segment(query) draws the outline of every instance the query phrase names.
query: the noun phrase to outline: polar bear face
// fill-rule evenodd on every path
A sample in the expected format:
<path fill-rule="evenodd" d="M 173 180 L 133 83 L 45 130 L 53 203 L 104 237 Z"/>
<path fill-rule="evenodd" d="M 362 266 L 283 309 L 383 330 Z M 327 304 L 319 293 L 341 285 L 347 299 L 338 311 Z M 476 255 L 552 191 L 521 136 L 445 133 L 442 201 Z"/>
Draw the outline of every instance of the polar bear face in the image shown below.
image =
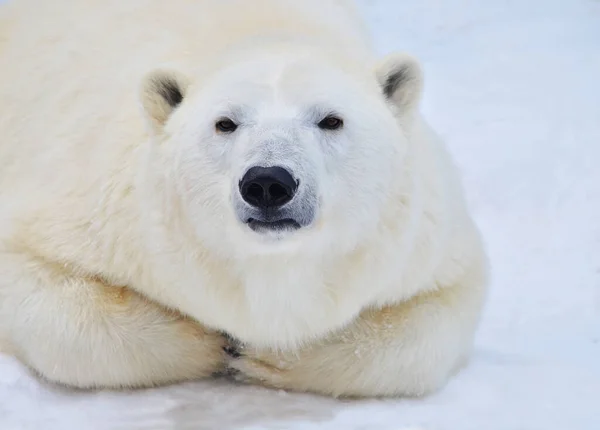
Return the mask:
<path fill-rule="evenodd" d="M 407 55 L 391 55 L 373 69 L 344 68 L 319 58 L 264 54 L 229 64 L 197 80 L 178 71 L 155 70 L 146 77 L 142 89 L 142 103 L 155 138 L 156 152 L 168 172 L 153 172 L 163 177 L 162 190 L 178 197 L 184 218 L 203 245 L 228 258 L 241 258 L 264 253 L 302 253 L 313 256 L 348 252 L 375 229 L 382 211 L 392 197 L 395 184 L 402 180 L 401 164 L 408 142 L 400 119 L 409 117 L 420 97 L 421 75 L 419 65 Z"/>

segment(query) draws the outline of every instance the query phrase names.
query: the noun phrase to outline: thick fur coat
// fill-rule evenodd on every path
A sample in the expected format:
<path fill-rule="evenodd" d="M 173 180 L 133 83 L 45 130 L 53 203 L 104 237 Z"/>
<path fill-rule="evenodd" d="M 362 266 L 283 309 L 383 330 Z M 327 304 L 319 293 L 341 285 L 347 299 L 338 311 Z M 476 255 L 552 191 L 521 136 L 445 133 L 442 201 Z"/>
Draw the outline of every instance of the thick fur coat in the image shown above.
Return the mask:
<path fill-rule="evenodd" d="M 52 2 L 13 0 L 0 11 L 0 343 L 48 380 L 81 387 L 128 387 L 149 386 L 235 371 L 238 379 L 288 389 L 338 395 L 421 395 L 439 389 L 468 359 L 486 293 L 487 265 L 481 239 L 465 204 L 459 175 L 442 143 L 418 112 L 424 76 L 416 59 L 402 53 L 377 58 L 353 4 L 340 0 L 129 0 L 56 0 Z M 256 209 L 241 186 L 251 168 L 282 168 L 295 181 L 289 202 L 279 208 Z"/>

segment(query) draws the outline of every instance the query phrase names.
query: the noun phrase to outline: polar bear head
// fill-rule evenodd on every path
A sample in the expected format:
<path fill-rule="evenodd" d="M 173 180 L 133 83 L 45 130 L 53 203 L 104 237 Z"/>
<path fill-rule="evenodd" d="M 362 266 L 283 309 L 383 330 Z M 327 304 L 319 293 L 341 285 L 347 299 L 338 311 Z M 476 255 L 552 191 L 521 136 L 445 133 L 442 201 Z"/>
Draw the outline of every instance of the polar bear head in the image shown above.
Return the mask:
<path fill-rule="evenodd" d="M 422 74 L 418 62 L 404 54 L 391 54 L 375 65 L 351 64 L 315 56 L 268 52 L 248 55 L 193 74 L 174 69 L 157 69 L 148 74 L 143 81 L 141 101 L 153 138 L 153 152 L 160 160 L 153 174 L 161 176 L 158 188 L 176 199 L 168 201 L 182 210 L 179 214 L 202 245 L 227 258 L 237 258 L 276 253 L 309 255 L 315 258 L 347 253 L 377 228 L 383 210 L 395 196 L 394 191 L 406 176 L 401 167 L 409 141 L 411 121 L 421 95 Z"/>

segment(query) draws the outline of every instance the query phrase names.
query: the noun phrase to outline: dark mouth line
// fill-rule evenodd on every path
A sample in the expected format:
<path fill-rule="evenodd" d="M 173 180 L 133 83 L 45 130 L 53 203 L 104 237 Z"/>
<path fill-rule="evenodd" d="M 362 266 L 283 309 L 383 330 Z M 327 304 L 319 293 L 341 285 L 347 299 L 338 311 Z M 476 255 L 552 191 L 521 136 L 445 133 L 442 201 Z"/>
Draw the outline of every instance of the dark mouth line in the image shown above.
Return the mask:
<path fill-rule="evenodd" d="M 288 218 L 274 221 L 260 221 L 253 218 L 249 218 L 246 223 L 254 230 L 259 229 L 280 230 L 288 228 L 297 229 L 301 227 L 297 221 Z"/>

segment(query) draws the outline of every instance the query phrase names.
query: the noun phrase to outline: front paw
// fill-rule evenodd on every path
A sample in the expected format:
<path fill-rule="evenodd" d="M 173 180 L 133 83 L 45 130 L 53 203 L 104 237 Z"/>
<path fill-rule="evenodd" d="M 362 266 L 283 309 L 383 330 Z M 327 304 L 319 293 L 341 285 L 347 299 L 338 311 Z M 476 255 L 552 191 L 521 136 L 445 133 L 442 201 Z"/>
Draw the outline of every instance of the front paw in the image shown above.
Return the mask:
<path fill-rule="evenodd" d="M 223 350 L 229 358 L 239 358 L 241 355 L 241 350 L 243 349 L 243 345 L 236 339 L 227 333 L 222 331 L 222 335 L 226 341 L 225 346 L 224 344 Z"/>
<path fill-rule="evenodd" d="M 353 382 L 364 367 L 354 353 L 354 349 L 348 349 L 350 345 L 339 343 L 316 343 L 299 350 L 278 351 L 270 349 L 258 349 L 238 344 L 234 354 L 231 354 L 227 364 L 228 374 L 231 378 L 239 382 L 295 392 L 307 392 L 329 396 L 337 397 L 350 394 L 347 387 Z"/>
<path fill-rule="evenodd" d="M 227 334 L 223 334 L 227 340 L 227 344 L 223 349 L 228 356 L 225 374 L 239 382 L 256 385 L 261 385 L 273 388 L 286 388 L 290 385 L 289 381 L 293 380 L 295 367 L 300 358 L 299 354 L 277 352 L 273 350 L 259 349 L 247 346 Z"/>
<path fill-rule="evenodd" d="M 260 350 L 241 346 L 237 352 L 239 356 L 230 358 L 228 366 L 232 378 L 238 382 L 297 392 L 310 392 L 336 396 L 342 393 L 338 389 L 342 387 L 345 374 L 337 365 L 340 351 L 320 345 L 313 345 L 302 350 L 290 351 Z"/>
<path fill-rule="evenodd" d="M 241 348 L 235 350 L 230 356 L 228 364 L 228 374 L 236 381 L 248 384 L 259 385 L 279 389 L 294 389 L 295 367 L 289 362 L 275 353 L 249 353 Z"/>

